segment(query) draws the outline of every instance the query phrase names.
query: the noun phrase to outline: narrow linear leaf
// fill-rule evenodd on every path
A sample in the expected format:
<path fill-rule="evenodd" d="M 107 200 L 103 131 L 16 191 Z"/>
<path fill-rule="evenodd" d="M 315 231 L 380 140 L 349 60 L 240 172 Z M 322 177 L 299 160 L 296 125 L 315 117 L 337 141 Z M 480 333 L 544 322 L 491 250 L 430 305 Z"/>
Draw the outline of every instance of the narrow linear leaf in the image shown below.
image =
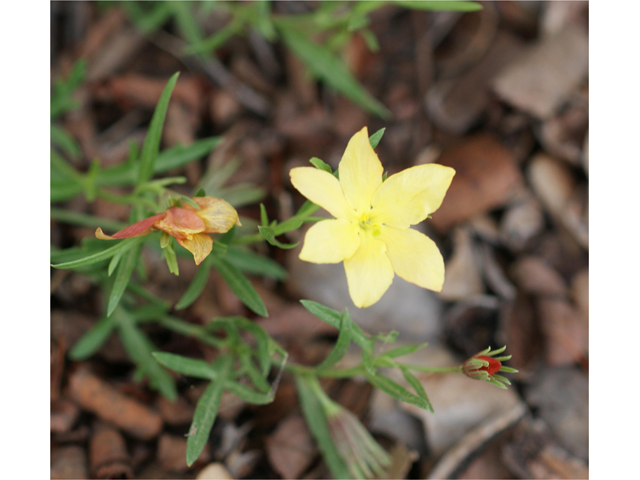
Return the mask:
<path fill-rule="evenodd" d="M 374 375 L 366 374 L 366 378 L 373 386 L 378 388 L 393 397 L 401 401 L 415 405 L 426 410 L 431 410 L 430 403 L 422 398 L 415 395 L 410 392 L 405 388 L 383 375 Z"/>
<path fill-rule="evenodd" d="M 385 353 L 384 357 L 395 358 L 403 356 L 408 355 L 417 351 L 418 350 L 428 346 L 428 343 L 422 343 L 424 344 L 412 345 L 407 345 L 395 348 Z"/>
<path fill-rule="evenodd" d="M 190 306 L 200 295 L 204 289 L 208 280 L 211 268 L 211 265 L 207 262 L 206 262 L 200 266 L 193 278 L 186 291 L 175 306 L 176 310 L 182 310 Z"/>
<path fill-rule="evenodd" d="M 311 313 L 320 319 L 333 326 L 337 329 L 341 329 L 342 314 L 337 311 L 316 302 L 309 300 L 300 300 L 303 306 Z M 370 340 L 356 323 L 352 321 L 352 338 L 354 342 L 363 348 L 370 342 Z"/>
<path fill-rule="evenodd" d="M 372 148 L 376 148 L 377 147 L 385 132 L 386 128 L 383 128 L 377 131 L 369 137 L 369 141 Z"/>
<path fill-rule="evenodd" d="M 411 9 L 416 9 L 432 11 L 447 11 L 472 12 L 482 10 L 482 5 L 476 2 L 466 1 L 436 1 L 428 0 L 424 1 L 416 0 L 398 0 L 393 2 L 396 5 Z"/>
<path fill-rule="evenodd" d="M 218 412 L 220 402 L 231 367 L 231 357 L 221 357 L 214 365 L 219 374 L 218 379 L 211 382 L 207 387 L 197 403 L 187 442 L 186 461 L 188 466 L 191 466 L 197 459 L 207 443 L 212 427 Z"/>
<path fill-rule="evenodd" d="M 210 364 L 204 361 L 164 352 L 153 352 L 152 355 L 160 364 L 183 375 L 204 379 L 215 380 L 219 378 L 218 373 L 211 363 Z"/>
<path fill-rule="evenodd" d="M 157 390 L 170 401 L 175 401 L 177 398 L 177 392 L 175 384 L 171 376 L 152 356 L 152 351 L 157 351 L 157 347 L 139 330 L 131 316 L 122 308 L 118 308 L 115 313 L 117 316 L 117 327 L 124 347 L 130 357 L 142 371 L 145 374 L 149 376 L 149 384 L 153 389 Z"/>
<path fill-rule="evenodd" d="M 347 479 L 351 478 L 349 471 L 332 438 L 329 429 L 326 416 L 320 403 L 308 382 L 311 381 L 301 375 L 296 375 L 295 378 L 302 411 L 311 432 L 318 444 L 324 459 L 331 472 L 332 476 L 337 479 Z"/>
<path fill-rule="evenodd" d="M 352 321 L 346 309 L 345 310 L 342 320 L 339 336 L 334 347 L 322 363 L 316 367 L 316 371 L 321 371 L 334 365 L 343 358 L 350 344 L 352 328 Z"/>
<path fill-rule="evenodd" d="M 350 73 L 344 63 L 323 46 L 310 41 L 302 34 L 289 28 L 283 28 L 284 24 L 280 23 L 280 32 L 285 43 L 305 64 L 314 75 L 344 95 L 360 107 L 383 118 L 388 118 L 390 114 L 389 110 L 372 96 Z"/>
<path fill-rule="evenodd" d="M 257 343 L 257 356 L 261 367 L 262 375 L 265 377 L 271 367 L 269 348 L 271 343 L 270 338 L 266 331 L 259 325 L 252 321 L 242 317 L 235 317 L 234 323 L 240 328 L 250 332 L 254 337 Z"/>
<path fill-rule="evenodd" d="M 233 246 L 228 249 L 225 259 L 230 263 L 238 268 L 242 271 L 251 274 L 262 275 L 273 278 L 277 280 L 284 280 L 287 276 L 287 271 L 278 263 L 271 259 L 246 249 L 242 249 L 238 247 Z"/>
<path fill-rule="evenodd" d="M 374 365 L 374 340 L 370 338 L 362 347 L 362 359 L 363 365 L 368 374 L 372 376 L 376 376 L 376 371 Z"/>
<path fill-rule="evenodd" d="M 113 256 L 109 264 L 107 272 L 107 276 L 109 276 L 110 277 L 118 265 L 122 256 L 122 252 L 119 252 L 119 253 Z"/>
<path fill-rule="evenodd" d="M 295 244 L 285 244 L 279 241 L 275 238 L 276 236 L 274 229 L 268 226 L 258 226 L 258 229 L 263 238 L 265 238 L 270 245 L 276 246 L 282 249 L 291 249 L 296 247 L 300 242 L 296 242 Z"/>
<path fill-rule="evenodd" d="M 154 169 L 154 164 L 158 156 L 163 127 L 171 95 L 179 75 L 178 71 L 170 78 L 161 95 L 153 115 L 142 150 L 141 155 L 138 183 L 140 185 L 148 181 L 152 176 Z"/>
<path fill-rule="evenodd" d="M 225 260 L 214 256 L 210 256 L 212 264 L 220 274 L 231 289 L 246 306 L 255 313 L 264 317 L 268 317 L 268 312 L 262 300 L 254 288 L 249 281 L 240 270 Z"/>
<path fill-rule="evenodd" d="M 259 405 L 263 405 L 271 403 L 274 398 L 274 392 L 270 391 L 266 393 L 261 393 L 247 386 L 234 381 L 228 381 L 226 382 L 225 388 L 242 400 L 249 403 Z"/>
<path fill-rule="evenodd" d="M 113 332 L 115 328 L 115 322 L 114 317 L 105 317 L 100 320 L 75 343 L 69 354 L 70 359 L 78 361 L 88 358 L 94 354 L 106 342 Z"/>
<path fill-rule="evenodd" d="M 77 143 L 67 131 L 55 124 L 51 124 L 50 132 L 51 142 L 58 147 L 72 159 L 77 159 L 81 153 L 80 149 Z"/>
<path fill-rule="evenodd" d="M 421 399 L 422 398 L 428 405 L 428 409 L 431 413 L 435 413 L 433 407 L 420 381 L 405 367 L 400 367 L 404 377 Z"/>
<path fill-rule="evenodd" d="M 121 258 L 118 264 L 112 288 L 109 297 L 107 311 L 107 316 L 110 316 L 118 305 L 130 279 L 139 257 L 142 245 L 139 245 L 134 248 L 124 253 L 121 253 Z"/>
<path fill-rule="evenodd" d="M 329 173 L 333 174 L 333 171 L 330 165 L 329 165 L 322 160 L 316 157 L 312 157 L 310 160 L 310 163 L 320 170 L 323 170 Z"/>
<path fill-rule="evenodd" d="M 264 393 L 268 392 L 270 389 L 270 384 L 263 375 L 254 364 L 251 358 L 250 352 L 249 354 L 240 356 L 241 365 L 249 379 L 258 390 Z"/>
<path fill-rule="evenodd" d="M 102 251 L 80 259 L 58 264 L 52 265 L 53 268 L 64 269 L 76 268 L 94 264 L 106 260 L 119 253 L 133 248 L 144 240 L 142 237 L 124 239 L 123 241 L 113 246 Z"/>

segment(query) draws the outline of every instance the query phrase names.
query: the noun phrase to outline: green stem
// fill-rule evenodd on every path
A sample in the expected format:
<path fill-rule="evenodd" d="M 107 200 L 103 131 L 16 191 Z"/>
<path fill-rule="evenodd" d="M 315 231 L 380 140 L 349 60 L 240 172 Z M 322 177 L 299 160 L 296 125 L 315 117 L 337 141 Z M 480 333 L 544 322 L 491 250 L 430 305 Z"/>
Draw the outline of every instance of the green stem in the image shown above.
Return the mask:
<path fill-rule="evenodd" d="M 402 364 L 405 367 L 412 370 L 424 372 L 435 373 L 462 373 L 462 365 L 451 367 L 430 367 L 418 365 Z"/>

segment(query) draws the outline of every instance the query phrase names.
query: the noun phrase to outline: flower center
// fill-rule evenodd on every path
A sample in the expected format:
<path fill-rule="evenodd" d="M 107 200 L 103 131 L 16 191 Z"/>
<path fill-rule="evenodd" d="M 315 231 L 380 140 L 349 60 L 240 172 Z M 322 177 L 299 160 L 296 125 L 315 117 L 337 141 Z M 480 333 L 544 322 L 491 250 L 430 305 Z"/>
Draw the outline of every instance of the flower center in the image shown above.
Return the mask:
<path fill-rule="evenodd" d="M 370 232 L 373 237 L 378 237 L 381 232 L 380 230 L 381 226 L 373 223 L 369 217 L 369 214 L 366 212 L 360 215 L 359 221 L 359 225 L 362 230 L 366 232 Z"/>

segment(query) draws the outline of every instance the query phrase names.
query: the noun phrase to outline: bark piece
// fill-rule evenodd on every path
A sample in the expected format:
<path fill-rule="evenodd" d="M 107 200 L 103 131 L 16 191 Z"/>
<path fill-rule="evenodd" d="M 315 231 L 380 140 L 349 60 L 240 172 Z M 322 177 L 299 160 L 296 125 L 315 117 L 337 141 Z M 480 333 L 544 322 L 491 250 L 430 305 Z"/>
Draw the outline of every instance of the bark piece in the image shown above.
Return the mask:
<path fill-rule="evenodd" d="M 51 403 L 51 414 L 50 429 L 52 433 L 58 433 L 69 432 L 78 418 L 80 411 L 78 407 L 73 403 L 64 398 Z"/>
<path fill-rule="evenodd" d="M 157 436 L 162 428 L 162 419 L 159 415 L 140 402 L 119 392 L 85 368 L 79 368 L 70 375 L 68 386 L 69 397 L 75 401 L 82 409 L 91 411 L 104 420 L 112 423 L 136 438 L 143 440 L 149 440 Z"/>
<path fill-rule="evenodd" d="M 454 225 L 507 203 L 514 191 L 522 186 L 522 177 L 511 154 L 496 137 L 490 134 L 478 134 L 460 144 L 444 151 L 438 162 L 443 165 L 450 166 L 456 170 L 456 174 L 441 206 L 432 216 L 431 222 L 439 232 L 446 232 Z"/>
<path fill-rule="evenodd" d="M 130 460 L 126 447 L 125 440 L 117 430 L 110 427 L 103 426 L 99 426 L 90 441 L 90 461 L 92 474 L 94 478 L 104 479 L 117 478 L 132 478 L 133 476 Z"/>
<path fill-rule="evenodd" d="M 573 90 L 586 76 L 588 67 L 588 37 L 583 28 L 573 25 L 569 25 L 553 36 L 543 40 L 524 55 L 503 70 L 494 81 L 494 89 L 499 96 L 516 107 L 541 119 L 547 118 L 554 114 Z"/>

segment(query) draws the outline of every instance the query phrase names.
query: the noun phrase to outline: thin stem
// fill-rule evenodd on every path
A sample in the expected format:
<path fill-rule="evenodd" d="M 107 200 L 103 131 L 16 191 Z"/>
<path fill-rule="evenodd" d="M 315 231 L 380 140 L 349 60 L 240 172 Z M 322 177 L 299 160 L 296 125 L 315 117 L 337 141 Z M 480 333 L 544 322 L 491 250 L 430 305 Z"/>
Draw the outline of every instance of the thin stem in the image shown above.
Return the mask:
<path fill-rule="evenodd" d="M 462 373 L 462 365 L 451 367 L 430 367 L 418 365 L 400 364 L 409 369 L 417 371 L 433 373 Z"/>

